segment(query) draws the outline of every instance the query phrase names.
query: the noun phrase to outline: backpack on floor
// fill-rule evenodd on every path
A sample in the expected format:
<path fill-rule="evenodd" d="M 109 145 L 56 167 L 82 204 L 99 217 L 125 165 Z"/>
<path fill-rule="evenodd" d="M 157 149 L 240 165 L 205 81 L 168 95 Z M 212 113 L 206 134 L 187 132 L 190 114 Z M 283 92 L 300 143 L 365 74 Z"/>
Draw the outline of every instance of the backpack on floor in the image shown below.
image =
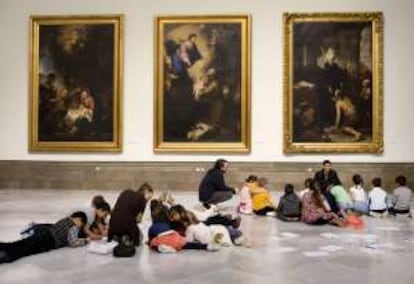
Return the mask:
<path fill-rule="evenodd" d="M 113 250 L 113 256 L 116 257 L 131 257 L 135 255 L 136 250 L 132 240 L 131 239 L 128 235 L 123 235 L 119 241 L 118 245 L 115 246 Z"/>

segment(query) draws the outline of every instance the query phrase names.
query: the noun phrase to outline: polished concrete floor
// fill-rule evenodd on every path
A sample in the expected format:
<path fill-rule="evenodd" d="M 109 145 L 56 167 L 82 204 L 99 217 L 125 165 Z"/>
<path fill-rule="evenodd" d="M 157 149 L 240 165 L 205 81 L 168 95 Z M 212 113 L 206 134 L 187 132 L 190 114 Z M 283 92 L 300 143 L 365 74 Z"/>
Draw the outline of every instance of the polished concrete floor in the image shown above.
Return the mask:
<path fill-rule="evenodd" d="M 87 253 L 85 248 L 66 248 L 25 258 L 10 264 L 0 265 L 0 283 L 111 283 L 256 283 L 393 283 L 414 283 L 414 221 L 405 217 L 394 219 L 385 219 L 365 218 L 366 225 L 363 230 L 346 229 L 329 226 L 309 226 L 299 223 L 284 223 L 268 217 L 243 216 L 241 229 L 252 239 L 253 248 L 229 247 L 216 252 L 188 251 L 175 254 L 163 255 L 152 252 L 146 247 L 139 248 L 135 257 L 127 259 L 116 259 L 109 255 L 104 256 Z M 0 190 L 0 241 L 9 241 L 18 239 L 20 230 L 30 221 L 53 222 L 74 209 L 88 206 L 90 199 L 98 191 Z M 177 201 L 189 207 L 197 207 L 196 193 L 177 193 Z M 119 192 L 115 191 L 106 191 L 102 194 L 113 204 Z M 222 210 L 231 211 L 237 200 L 234 200 L 222 206 Z M 148 229 L 149 219 L 147 214 L 142 225 L 143 230 Z"/>

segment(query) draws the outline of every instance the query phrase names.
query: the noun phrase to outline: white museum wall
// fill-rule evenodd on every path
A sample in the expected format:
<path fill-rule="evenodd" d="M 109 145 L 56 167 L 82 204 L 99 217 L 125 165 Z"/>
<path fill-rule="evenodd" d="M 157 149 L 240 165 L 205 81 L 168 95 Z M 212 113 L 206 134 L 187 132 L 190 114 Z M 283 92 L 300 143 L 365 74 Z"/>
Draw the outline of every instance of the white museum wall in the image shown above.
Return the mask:
<path fill-rule="evenodd" d="M 413 142 L 414 98 L 412 91 L 413 76 L 414 24 L 414 0 L 365 0 L 332 1 L 328 0 L 291 0 L 287 1 L 265 0 L 213 0 L 205 1 L 183 0 L 70 0 L 0 0 L 0 33 L 1 37 L 0 52 L 0 160 L 46 160 L 69 161 L 210 161 L 222 156 L 234 161 L 314 162 L 328 157 L 337 162 L 414 162 Z M 385 19 L 384 44 L 384 153 L 379 155 L 365 154 L 284 155 L 282 149 L 282 75 L 283 49 L 282 12 L 324 12 L 383 11 Z M 208 154 L 157 154 L 153 153 L 154 33 L 153 16 L 161 14 L 229 14 L 250 14 L 252 18 L 251 125 L 251 154 L 224 155 Z M 125 15 L 124 69 L 123 92 L 123 152 L 118 154 L 102 153 L 87 154 L 71 153 L 37 153 L 28 153 L 29 35 L 29 15 L 109 14 L 121 13 Z"/>

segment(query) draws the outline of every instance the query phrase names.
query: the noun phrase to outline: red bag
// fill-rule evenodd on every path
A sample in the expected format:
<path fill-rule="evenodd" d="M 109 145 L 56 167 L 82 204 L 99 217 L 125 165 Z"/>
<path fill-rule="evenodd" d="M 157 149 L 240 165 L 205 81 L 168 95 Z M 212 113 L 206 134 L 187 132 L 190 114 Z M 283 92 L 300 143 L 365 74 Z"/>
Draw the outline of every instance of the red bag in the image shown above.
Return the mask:
<path fill-rule="evenodd" d="M 345 221 L 347 225 L 347 227 L 351 227 L 356 229 L 360 229 L 364 227 L 364 222 L 362 218 L 356 215 L 349 215 L 346 219 Z"/>

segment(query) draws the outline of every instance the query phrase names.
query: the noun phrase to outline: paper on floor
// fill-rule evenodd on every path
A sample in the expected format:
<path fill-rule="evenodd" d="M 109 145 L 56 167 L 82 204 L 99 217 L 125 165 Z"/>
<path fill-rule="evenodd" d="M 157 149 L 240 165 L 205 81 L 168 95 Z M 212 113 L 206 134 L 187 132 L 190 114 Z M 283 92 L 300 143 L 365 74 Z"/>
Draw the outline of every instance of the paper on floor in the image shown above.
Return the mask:
<path fill-rule="evenodd" d="M 329 254 L 328 252 L 324 251 L 306 251 L 308 252 L 303 252 L 303 253 L 305 256 L 314 258 L 328 256 Z"/>
<path fill-rule="evenodd" d="M 297 249 L 293 247 L 280 247 L 272 249 L 272 252 L 279 253 L 285 253 L 290 252 L 297 251 Z"/>
<path fill-rule="evenodd" d="M 401 230 L 397 227 L 387 226 L 389 227 L 385 226 L 383 227 L 377 227 L 378 230 L 387 231 L 399 231 Z"/>
<path fill-rule="evenodd" d="M 327 245 L 329 246 L 324 246 L 319 248 L 320 250 L 329 252 L 333 252 L 338 251 L 343 249 L 343 247 L 332 245 Z"/>
<path fill-rule="evenodd" d="M 319 235 L 322 237 L 328 239 L 337 239 L 339 236 L 337 234 L 331 233 L 323 233 Z"/>

